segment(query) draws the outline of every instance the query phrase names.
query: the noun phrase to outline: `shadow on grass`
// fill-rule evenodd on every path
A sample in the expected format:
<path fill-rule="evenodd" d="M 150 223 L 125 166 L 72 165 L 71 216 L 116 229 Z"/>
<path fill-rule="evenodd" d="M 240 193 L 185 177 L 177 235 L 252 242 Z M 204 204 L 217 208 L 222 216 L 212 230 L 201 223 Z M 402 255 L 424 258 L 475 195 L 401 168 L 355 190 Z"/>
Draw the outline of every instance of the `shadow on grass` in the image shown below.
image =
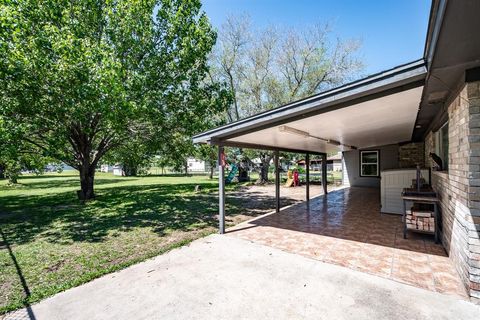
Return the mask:
<path fill-rule="evenodd" d="M 0 248 L 4 247 L 6 248 L 13 263 L 23 289 L 24 293 L 23 305 L 25 306 L 28 318 L 31 320 L 35 320 L 36 318 L 34 314 L 28 301 L 31 295 L 31 293 L 24 276 L 21 268 L 11 248 L 10 244 L 1 228 L 0 229 L 0 237 L 1 235 L 0 244 Z"/>
<path fill-rule="evenodd" d="M 23 176 L 20 181 L 20 185 L 26 188 L 31 189 L 38 189 L 61 188 L 71 188 L 76 187 L 80 188 L 80 182 L 78 176 L 68 176 L 65 180 L 65 176 L 60 176 L 53 179 L 50 177 L 45 177 L 45 179 L 41 179 L 44 177 L 36 177 L 39 181 L 22 184 Z M 95 185 L 98 186 L 107 184 L 111 184 L 136 180 L 135 178 L 108 179 L 96 178 L 95 181 Z"/>
<path fill-rule="evenodd" d="M 22 180 L 45 179 L 50 179 L 55 178 L 53 179 L 62 178 L 79 178 L 78 173 L 61 174 L 51 173 L 46 173 L 37 175 L 33 174 L 24 174 L 20 175 L 19 179 Z"/>
<path fill-rule="evenodd" d="M 134 228 L 150 228 L 160 236 L 172 231 L 187 231 L 217 226 L 218 201 L 215 185 L 206 182 L 203 186 L 202 193 L 194 193 L 193 189 L 197 183 L 188 184 L 131 186 L 126 186 L 97 189 L 98 200 L 89 202 L 85 205 L 80 205 L 73 192 L 29 196 L 25 195 L 13 195 L 0 198 L 0 222 L 6 235 L 12 244 L 22 244 L 38 239 L 59 243 L 70 243 L 74 241 L 82 241 L 95 242 L 103 241 L 107 236 Z M 245 210 L 245 198 L 237 197 L 227 199 L 227 211 L 230 217 L 238 214 L 255 215 L 249 210 Z M 248 196 L 249 201 L 267 207 L 273 207 L 274 201 L 273 197 L 250 192 Z"/>

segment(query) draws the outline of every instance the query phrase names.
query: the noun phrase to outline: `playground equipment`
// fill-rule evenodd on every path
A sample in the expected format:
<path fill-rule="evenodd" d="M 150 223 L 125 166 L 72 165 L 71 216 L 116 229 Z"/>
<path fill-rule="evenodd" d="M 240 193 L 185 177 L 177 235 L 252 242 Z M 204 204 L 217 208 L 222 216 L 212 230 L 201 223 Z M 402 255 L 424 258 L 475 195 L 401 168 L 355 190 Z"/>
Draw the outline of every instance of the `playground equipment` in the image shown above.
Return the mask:
<path fill-rule="evenodd" d="M 240 153 L 232 151 L 229 160 L 223 151 L 222 155 L 220 160 L 223 167 L 228 167 L 230 171 L 228 173 L 225 179 L 225 183 L 229 184 L 233 182 L 241 182 L 250 181 L 249 170 L 250 165 L 253 163 Z"/>
<path fill-rule="evenodd" d="M 299 176 L 299 172 L 296 170 L 294 170 L 293 175 L 294 187 L 297 186 L 301 185 L 300 184 Z"/>
<path fill-rule="evenodd" d="M 289 187 L 293 186 L 294 182 L 293 178 L 293 174 L 291 170 L 288 170 L 287 175 L 287 180 L 285 184 L 285 187 Z"/>
<path fill-rule="evenodd" d="M 225 183 L 229 184 L 230 183 L 231 183 L 238 171 L 238 166 L 235 164 L 231 164 L 231 169 L 228 175 L 225 180 Z"/>
<path fill-rule="evenodd" d="M 299 178 L 299 174 L 297 170 L 294 170 L 292 173 L 292 170 L 288 170 L 287 175 L 287 180 L 285 184 L 285 187 L 292 187 L 299 186 L 300 184 Z"/>

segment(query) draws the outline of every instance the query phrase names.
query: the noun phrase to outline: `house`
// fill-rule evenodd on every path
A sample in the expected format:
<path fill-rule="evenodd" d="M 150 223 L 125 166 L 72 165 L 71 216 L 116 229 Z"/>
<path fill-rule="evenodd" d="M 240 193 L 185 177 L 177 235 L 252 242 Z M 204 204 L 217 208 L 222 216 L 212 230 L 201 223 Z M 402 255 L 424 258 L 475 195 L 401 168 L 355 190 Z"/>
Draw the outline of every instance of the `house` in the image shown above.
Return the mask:
<path fill-rule="evenodd" d="M 100 168 L 100 172 L 109 173 L 113 173 L 114 167 L 114 166 L 106 164 L 102 164 Z"/>
<path fill-rule="evenodd" d="M 343 185 L 354 187 L 380 188 L 380 175 L 390 169 L 425 167 L 430 173 L 429 182 L 439 198 L 439 221 L 440 240 L 471 298 L 480 300 L 480 37 L 477 32 L 480 28 L 480 1 L 470 0 L 459 1 L 433 0 L 431 9 L 424 54 L 420 59 L 312 96 L 197 135 L 192 139 L 197 143 L 208 143 L 218 146 L 220 159 L 225 146 L 273 150 L 277 156 L 274 164 L 278 165 L 278 151 L 301 153 L 305 154 L 305 161 L 309 164 L 309 155 L 316 154 L 327 160 L 327 153 L 343 152 Z M 224 182 L 220 177 L 220 233 L 224 232 Z M 276 186 L 277 212 L 280 208 L 280 188 L 278 180 Z M 442 163 L 441 169 L 432 159 L 432 153 L 439 157 Z M 327 198 L 326 176 L 322 176 L 324 191 Z M 326 172 L 326 161 L 322 161 L 322 167 Z M 307 202 L 309 197 L 307 182 Z"/>
<path fill-rule="evenodd" d="M 338 172 L 342 171 L 342 162 L 343 154 L 340 152 L 338 153 L 327 157 L 327 170 L 329 171 L 333 171 Z"/>
<path fill-rule="evenodd" d="M 205 161 L 194 158 L 188 158 L 187 160 L 187 164 L 188 172 L 206 172 L 207 170 L 206 166 Z"/>
<path fill-rule="evenodd" d="M 122 166 L 117 164 L 118 165 L 114 165 L 112 169 L 113 175 L 118 176 L 123 176 L 125 175 L 123 170 Z"/>
<path fill-rule="evenodd" d="M 339 152 L 332 155 L 327 156 L 327 171 L 333 171 L 338 172 L 342 171 L 342 152 Z M 320 171 L 321 169 L 321 164 L 322 160 L 317 159 L 313 159 L 309 161 L 310 165 L 310 169 L 314 170 L 315 171 Z M 306 168 L 306 163 L 305 159 L 302 159 L 297 161 L 297 165 L 299 165 L 305 168 Z"/>

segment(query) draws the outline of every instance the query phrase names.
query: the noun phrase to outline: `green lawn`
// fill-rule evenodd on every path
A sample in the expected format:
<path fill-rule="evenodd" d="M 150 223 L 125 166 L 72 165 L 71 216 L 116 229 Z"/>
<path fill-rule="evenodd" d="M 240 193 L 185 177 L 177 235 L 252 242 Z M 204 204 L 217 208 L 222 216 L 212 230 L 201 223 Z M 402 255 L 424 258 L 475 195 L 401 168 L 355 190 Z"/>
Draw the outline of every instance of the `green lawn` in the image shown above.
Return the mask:
<path fill-rule="evenodd" d="M 19 179 L 20 186 L 7 188 L 5 180 L 0 182 L 0 314 L 18 308 L 105 274 L 122 268 L 187 243 L 202 236 L 217 231 L 217 181 L 202 177 L 158 177 L 152 176 L 136 178 L 122 177 L 99 173 L 96 177 L 96 200 L 83 205 L 76 199 L 75 190 L 79 189 L 78 177 L 73 172 L 40 176 L 24 176 Z M 242 212 L 242 198 L 228 197 L 227 211 L 231 219 Z M 274 208 L 274 199 L 256 199 L 266 208 Z M 201 192 L 194 193 L 194 185 L 201 185 Z M 236 186 L 228 186 L 231 191 Z"/>

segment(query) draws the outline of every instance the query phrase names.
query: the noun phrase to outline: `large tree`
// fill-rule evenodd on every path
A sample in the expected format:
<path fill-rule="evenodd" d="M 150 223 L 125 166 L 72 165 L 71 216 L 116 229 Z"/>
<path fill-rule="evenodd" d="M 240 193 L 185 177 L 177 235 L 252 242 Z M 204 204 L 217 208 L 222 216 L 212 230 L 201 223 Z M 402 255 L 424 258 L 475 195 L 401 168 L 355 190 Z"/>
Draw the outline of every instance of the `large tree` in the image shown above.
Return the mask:
<path fill-rule="evenodd" d="M 200 0 L 143 0 L 139 1 L 83 0 L 20 0 L 3 2 L 0 6 L 0 93 L 1 115 L 25 126 L 27 133 L 22 138 L 49 156 L 69 164 L 79 170 L 81 186 L 80 199 L 94 198 L 94 174 L 99 162 L 109 151 L 122 145 L 137 133 L 138 123 L 149 121 L 158 128 L 158 134 L 164 135 L 163 144 L 169 144 L 168 134 L 179 132 L 197 130 L 202 119 L 222 105 L 204 103 L 216 98 L 215 90 L 206 85 L 204 79 L 207 72 L 207 56 L 215 42 L 215 35 L 205 14 L 200 11 Z"/>
<path fill-rule="evenodd" d="M 254 31 L 247 16 L 231 16 L 226 20 L 219 33 L 218 41 L 210 60 L 212 68 L 213 77 L 228 84 L 233 100 L 228 110 L 228 120 L 233 121 L 315 94 L 357 77 L 362 65 L 356 56 L 360 43 L 355 40 L 343 40 L 334 38 L 329 25 L 315 25 L 301 31 L 272 26 Z M 268 182 L 268 170 L 273 154 L 269 152 L 248 152 L 250 157 L 257 157 L 261 162 L 259 183 Z"/>

